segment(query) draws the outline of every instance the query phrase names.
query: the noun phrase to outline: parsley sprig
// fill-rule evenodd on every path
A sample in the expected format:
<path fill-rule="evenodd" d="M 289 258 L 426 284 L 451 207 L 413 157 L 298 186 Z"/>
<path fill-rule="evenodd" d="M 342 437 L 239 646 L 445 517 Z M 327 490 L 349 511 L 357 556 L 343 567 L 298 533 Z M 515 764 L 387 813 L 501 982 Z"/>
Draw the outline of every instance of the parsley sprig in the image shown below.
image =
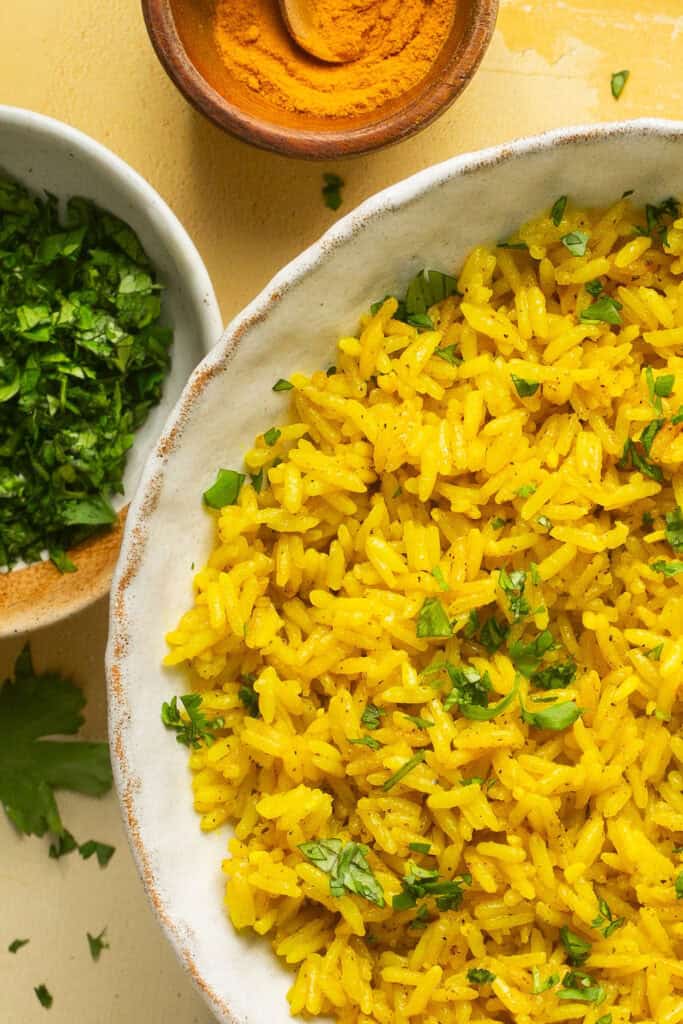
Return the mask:
<path fill-rule="evenodd" d="M 202 745 L 211 746 L 215 741 L 216 737 L 215 732 L 224 726 L 224 719 L 219 715 L 209 720 L 201 709 L 203 700 L 202 695 L 197 693 L 180 696 L 180 700 L 186 713 L 187 718 L 184 718 L 178 705 L 178 697 L 174 696 L 170 702 L 164 702 L 162 706 L 161 717 L 163 723 L 167 728 L 176 731 L 176 742 L 198 750 Z"/>

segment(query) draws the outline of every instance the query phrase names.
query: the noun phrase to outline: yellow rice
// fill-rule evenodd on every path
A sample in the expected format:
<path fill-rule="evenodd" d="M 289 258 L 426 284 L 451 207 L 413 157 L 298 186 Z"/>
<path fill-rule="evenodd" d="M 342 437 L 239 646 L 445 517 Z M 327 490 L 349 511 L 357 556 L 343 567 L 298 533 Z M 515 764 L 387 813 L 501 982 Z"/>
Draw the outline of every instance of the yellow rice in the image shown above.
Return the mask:
<path fill-rule="evenodd" d="M 683 426 L 670 423 L 683 398 L 683 219 L 665 237 L 633 234 L 644 215 L 623 199 L 605 211 L 567 209 L 558 227 L 546 214 L 519 231 L 529 250 L 480 246 L 470 253 L 458 277 L 458 292 L 429 311 L 436 330 L 420 330 L 394 319 L 395 299 L 362 318 L 359 335 L 340 339 L 336 373 L 293 374 L 292 414 L 272 447 L 260 435 L 245 459 L 250 474 L 266 468 L 261 494 L 245 483 L 237 503 L 217 513 L 215 549 L 194 579 L 195 603 L 168 637 L 170 665 L 186 662 L 206 713 L 224 717 L 218 740 L 190 754 L 195 804 L 205 831 L 231 822 L 225 905 L 235 927 L 270 936 L 274 951 L 296 972 L 289 998 L 293 1015 L 332 1015 L 345 1024 L 426 1024 L 683 1022 L 683 905 L 673 885 L 683 865 L 683 746 L 679 692 L 683 679 L 683 576 L 664 576 L 651 565 L 677 559 L 665 537 L 664 513 L 683 503 Z M 445 659 L 490 672 L 492 705 L 518 685 L 526 708 L 547 709 L 535 696 L 577 701 L 584 714 L 564 731 L 549 731 L 524 724 L 517 700 L 491 721 L 473 721 L 442 706 L 448 683 L 423 669 Z M 368 861 L 387 898 L 384 909 L 357 895 L 331 896 L 328 876 L 303 856 L 299 844 L 331 836 L 368 845 Z M 546 628 L 579 670 L 568 688 L 543 694 L 515 675 L 508 645 L 524 630 L 528 639 Z M 417 911 L 391 909 L 411 861 L 438 870 L 442 879 L 471 874 L 460 908 L 437 912 L 431 900 L 427 927 L 409 928 Z M 560 983 L 534 995 L 534 983 L 570 971 L 559 933 L 563 925 L 593 945 L 583 968 L 604 991 L 601 1004 L 559 999 Z M 666 421 L 650 449 L 663 481 L 618 464 L 626 443 L 658 416 Z M 580 311 L 595 301 L 583 285 L 598 277 L 621 306 L 621 326 L 581 322 Z M 416 621 L 426 596 L 440 599 L 454 625 L 453 639 L 417 638 Z M 510 623 L 507 641 L 493 654 L 465 635 L 473 613 Z M 530 569 L 526 589 L 531 614 L 514 623 L 498 570 Z M 676 375 L 672 391 L 654 411 L 645 372 Z M 368 701 L 385 712 L 373 735 L 379 749 L 349 742 L 369 733 L 360 721 Z M 626 922 L 606 938 L 595 924 L 600 897 Z M 244 674 L 254 675 L 260 716 L 250 717 L 238 695 Z M 559 239 L 577 229 L 590 234 L 586 256 L 572 256 Z M 386 793 L 381 785 L 420 749 L 426 758 Z M 519 397 L 511 375 L 541 384 L 530 397 Z M 470 968 L 489 970 L 496 980 L 483 986 L 467 979 Z M 433 353 L 454 344 L 463 363 L 455 366 Z M 410 851 L 414 842 L 431 843 L 431 857 Z M 404 715 L 418 715 L 434 724 L 421 730 Z"/>

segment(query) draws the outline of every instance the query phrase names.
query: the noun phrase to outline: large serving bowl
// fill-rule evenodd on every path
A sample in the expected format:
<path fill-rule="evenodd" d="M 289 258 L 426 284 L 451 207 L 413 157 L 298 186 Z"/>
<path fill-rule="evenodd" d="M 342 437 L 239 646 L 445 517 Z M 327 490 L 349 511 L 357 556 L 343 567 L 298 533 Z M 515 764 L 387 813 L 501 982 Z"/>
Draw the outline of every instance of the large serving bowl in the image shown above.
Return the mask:
<path fill-rule="evenodd" d="M 24 110 L 0 105 L 0 168 L 36 192 L 47 191 L 63 199 L 77 194 L 93 200 L 129 223 L 138 234 L 165 287 L 163 302 L 163 322 L 173 328 L 172 367 L 165 381 L 162 401 L 151 413 L 135 437 L 124 477 L 125 494 L 113 501 L 120 517 L 114 528 L 82 544 L 70 553 L 79 571 L 61 575 L 49 561 L 0 574 L 0 638 L 50 624 L 85 607 L 108 591 L 118 553 L 129 496 L 133 493 L 149 453 L 193 368 L 219 337 L 222 326 L 218 305 L 205 267 L 195 247 L 179 221 L 153 188 L 120 158 L 79 131 L 50 118 Z"/>
<path fill-rule="evenodd" d="M 266 945 L 236 934 L 224 913 L 221 862 L 229 835 L 223 830 L 203 836 L 193 810 L 186 757 L 159 722 L 160 703 L 187 687 L 181 672 L 161 669 L 165 634 L 191 602 L 191 564 L 201 565 L 211 546 L 213 520 L 201 510 L 201 495 L 221 467 L 238 467 L 254 435 L 282 419 L 286 400 L 271 391 L 274 382 L 297 368 L 308 372 L 332 362 L 337 336 L 355 329 L 359 315 L 375 299 L 404 286 L 420 267 L 455 269 L 474 243 L 505 238 L 521 223 L 566 193 L 583 205 L 606 203 L 627 189 L 635 189 L 634 201 L 657 200 L 683 191 L 683 124 L 652 120 L 561 131 L 450 160 L 387 189 L 344 218 L 315 245 L 287 267 L 227 329 L 221 341 L 193 375 L 147 466 L 130 512 L 113 589 L 108 665 L 111 742 L 117 785 L 135 857 L 159 921 L 221 1022 L 284 1024 L 289 1019 L 285 993 L 292 980 Z"/>

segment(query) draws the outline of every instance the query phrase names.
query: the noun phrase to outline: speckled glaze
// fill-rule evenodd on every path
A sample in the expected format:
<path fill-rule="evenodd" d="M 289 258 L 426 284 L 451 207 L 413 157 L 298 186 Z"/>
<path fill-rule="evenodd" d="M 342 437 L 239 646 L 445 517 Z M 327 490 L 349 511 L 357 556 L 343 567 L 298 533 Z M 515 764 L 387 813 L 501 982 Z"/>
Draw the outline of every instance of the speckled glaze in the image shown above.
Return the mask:
<path fill-rule="evenodd" d="M 117 556 L 128 498 L 134 492 L 147 457 L 192 370 L 218 338 L 223 327 L 218 305 L 207 271 L 190 237 L 157 192 L 119 157 L 84 134 L 60 122 L 29 111 L 0 105 L 0 169 L 36 191 L 46 190 L 64 199 L 76 194 L 91 198 L 129 223 L 139 235 L 166 288 L 163 300 L 164 321 L 175 329 L 171 371 L 165 381 L 162 400 L 139 430 L 129 456 L 124 479 L 125 494 L 114 501 L 120 517 L 114 529 L 86 542 L 70 552 L 79 572 L 61 575 L 51 563 L 40 563 L 0 576 L 0 638 L 46 626 L 76 612 L 108 592 Z"/>
<path fill-rule="evenodd" d="M 289 1019 L 285 995 L 293 976 L 279 965 L 266 942 L 235 933 L 224 914 L 221 862 L 226 850 L 227 831 L 201 835 L 192 802 L 185 755 L 158 722 L 161 702 L 187 686 L 181 670 L 163 670 L 164 636 L 191 601 L 191 563 L 202 564 L 210 548 L 213 520 L 201 510 L 201 496 L 219 467 L 238 467 L 253 436 L 285 416 L 286 398 L 272 392 L 273 382 L 295 369 L 311 371 L 333 361 L 336 337 L 355 328 L 359 313 L 378 297 L 402 287 L 423 265 L 454 270 L 474 243 L 505 238 L 521 223 L 565 193 L 583 204 L 603 204 L 633 188 L 637 203 L 683 193 L 683 122 L 644 120 L 583 128 L 567 129 L 456 158 L 426 170 L 370 198 L 276 276 L 267 288 L 228 326 L 220 342 L 195 371 L 146 466 L 130 511 L 113 587 L 107 664 L 111 746 L 117 787 L 134 855 L 156 915 L 178 954 L 220 1021 L 232 1024 L 285 1024 Z"/>

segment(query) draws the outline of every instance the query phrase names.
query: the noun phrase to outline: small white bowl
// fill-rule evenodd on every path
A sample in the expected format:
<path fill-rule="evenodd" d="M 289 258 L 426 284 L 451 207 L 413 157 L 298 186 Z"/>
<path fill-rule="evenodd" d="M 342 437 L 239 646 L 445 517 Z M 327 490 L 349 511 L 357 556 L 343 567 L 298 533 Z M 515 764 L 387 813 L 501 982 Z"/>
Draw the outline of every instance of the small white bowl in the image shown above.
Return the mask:
<path fill-rule="evenodd" d="M 238 467 L 255 434 L 279 421 L 287 401 L 272 392 L 273 382 L 295 370 L 311 371 L 333 362 L 336 338 L 356 328 L 359 314 L 374 300 L 405 285 L 422 266 L 454 271 L 474 244 L 501 239 L 564 193 L 586 205 L 604 204 L 632 188 L 639 203 L 683 193 L 683 123 L 647 120 L 564 130 L 452 159 L 395 185 L 364 203 L 285 269 L 227 329 L 221 341 L 193 375 L 146 469 L 130 512 L 113 587 L 107 659 L 110 733 L 116 782 L 132 847 L 153 907 L 172 944 L 220 1021 L 236 1024 L 287 1024 L 290 1020 L 285 994 L 294 976 L 280 966 L 269 946 L 233 929 L 224 912 L 221 866 L 229 834 L 223 830 L 204 836 L 193 808 L 186 756 L 158 721 L 162 702 L 187 687 L 182 672 L 161 669 L 165 635 L 191 603 L 191 563 L 202 564 L 210 548 L 213 520 L 202 512 L 201 495 L 221 467 Z"/>
<path fill-rule="evenodd" d="M 108 592 L 118 552 L 127 503 L 134 492 L 151 449 L 194 367 L 218 339 L 222 329 L 220 311 L 206 268 L 187 232 L 153 188 L 116 155 L 84 134 L 60 122 L 26 110 L 0 105 L 0 169 L 36 192 L 49 191 L 61 199 L 77 195 L 91 199 L 129 223 L 137 233 L 165 288 L 163 299 L 163 322 L 173 328 L 172 367 L 164 383 L 163 398 L 137 433 L 124 476 L 125 494 L 113 503 L 119 512 L 119 523 L 110 531 L 81 545 L 71 553 L 79 571 L 62 575 L 47 561 L 0 575 L 0 638 L 47 625 L 80 610 Z"/>

